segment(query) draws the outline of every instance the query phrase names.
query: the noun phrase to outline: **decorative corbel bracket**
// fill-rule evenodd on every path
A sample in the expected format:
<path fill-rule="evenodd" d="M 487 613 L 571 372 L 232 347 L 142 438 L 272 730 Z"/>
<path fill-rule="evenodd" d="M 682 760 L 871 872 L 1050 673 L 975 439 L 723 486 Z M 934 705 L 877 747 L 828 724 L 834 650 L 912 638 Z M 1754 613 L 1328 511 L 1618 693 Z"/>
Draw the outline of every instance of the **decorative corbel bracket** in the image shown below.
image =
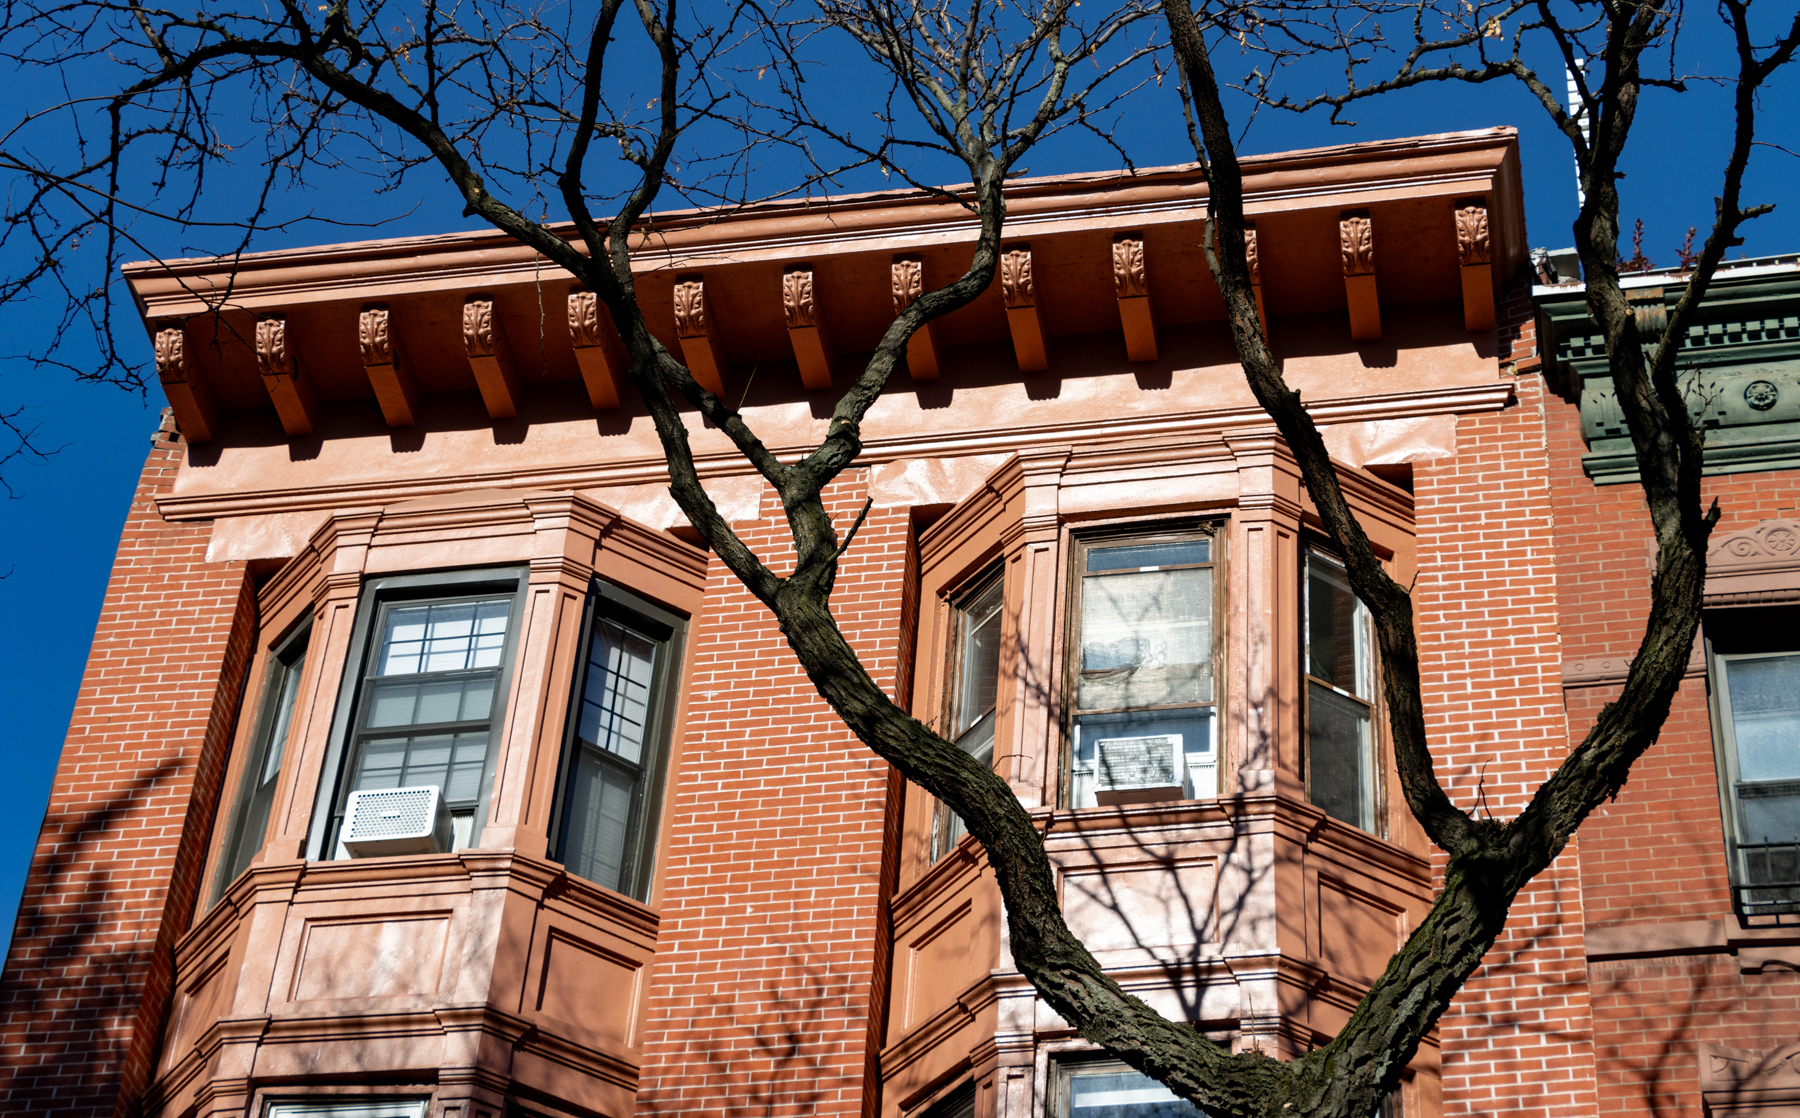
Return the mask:
<path fill-rule="evenodd" d="M 917 330 L 908 341 L 907 362 L 911 378 L 916 381 L 935 380 L 940 377 L 940 363 L 935 321 L 928 321 Z M 895 316 L 901 314 L 922 296 L 924 285 L 922 256 L 900 256 L 893 259 L 891 269 L 893 303 Z"/>
<path fill-rule="evenodd" d="M 463 309 L 463 339 L 466 353 L 485 407 L 490 417 L 497 420 L 517 417 L 521 391 L 512 354 L 497 320 L 493 298 L 485 293 L 467 297 Z"/>
<path fill-rule="evenodd" d="M 373 304 L 362 308 L 359 318 L 359 338 L 361 357 L 368 377 L 387 425 L 393 428 L 409 427 L 415 422 L 418 408 L 418 392 L 416 382 L 393 324 L 389 306 L 382 304 Z"/>
<path fill-rule="evenodd" d="M 1021 372 L 1039 372 L 1048 369 L 1047 350 L 1043 327 L 1037 304 L 1032 253 L 1029 244 L 1013 246 L 1003 251 L 999 269 L 1003 296 L 1018 367 Z"/>
<path fill-rule="evenodd" d="M 597 410 L 616 408 L 620 403 L 622 387 L 629 375 L 629 357 L 613 323 L 593 292 L 576 289 L 569 292 L 567 298 L 567 316 L 571 339 L 580 372 L 592 406 Z"/>
<path fill-rule="evenodd" d="M 217 407 L 206 384 L 188 356 L 185 343 L 185 320 L 170 320 L 158 324 L 153 340 L 155 362 L 159 378 L 174 415 L 178 428 L 189 443 L 206 443 L 213 439 L 217 425 Z"/>
<path fill-rule="evenodd" d="M 1115 237 L 1112 243 L 1113 276 L 1128 358 L 1132 362 L 1155 361 L 1158 356 L 1153 315 L 1149 297 L 1147 269 L 1142 232 L 1133 232 Z"/>
<path fill-rule="evenodd" d="M 285 316 L 271 316 L 257 321 L 255 333 L 255 344 L 259 369 L 265 386 L 285 432 L 291 437 L 313 433 L 318 404 L 310 379 L 305 373 Z"/>
<path fill-rule="evenodd" d="M 1254 221 L 1246 221 L 1245 226 L 1245 246 L 1247 262 L 1260 326 L 1266 340 L 1270 338 L 1265 306 L 1262 281 L 1260 271 L 1258 235 Z"/>
<path fill-rule="evenodd" d="M 785 268 L 782 278 L 782 296 L 784 315 L 791 344 L 802 379 L 808 390 L 831 388 L 834 354 L 823 310 L 818 302 L 813 267 L 810 263 Z"/>
<path fill-rule="evenodd" d="M 1352 337 L 1355 341 L 1376 341 L 1382 338 L 1374 252 L 1372 219 L 1367 211 L 1348 211 L 1340 215 L 1339 225 L 1341 254 Z"/>
<path fill-rule="evenodd" d="M 696 380 L 707 390 L 716 395 L 723 395 L 723 377 L 727 363 L 707 294 L 703 275 L 691 274 L 678 279 L 674 286 L 673 297 L 675 320 L 684 359 Z"/>
<path fill-rule="evenodd" d="M 1454 215 L 1466 330 L 1483 331 L 1493 329 L 1496 323 L 1492 269 L 1492 246 L 1486 198 L 1476 197 L 1457 201 Z"/>

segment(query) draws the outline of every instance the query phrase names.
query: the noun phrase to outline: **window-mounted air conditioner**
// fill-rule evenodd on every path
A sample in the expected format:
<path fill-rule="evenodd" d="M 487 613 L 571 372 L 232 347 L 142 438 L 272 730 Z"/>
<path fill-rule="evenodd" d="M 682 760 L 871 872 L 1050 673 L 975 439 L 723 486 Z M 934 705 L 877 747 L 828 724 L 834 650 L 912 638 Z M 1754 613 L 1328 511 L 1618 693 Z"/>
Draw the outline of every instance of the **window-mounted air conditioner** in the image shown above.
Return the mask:
<path fill-rule="evenodd" d="M 1096 739 L 1096 801 L 1104 806 L 1181 799 L 1184 794 L 1184 757 L 1181 734 Z"/>
<path fill-rule="evenodd" d="M 437 786 L 413 787 L 357 791 L 350 794 L 341 842 L 352 857 L 365 857 L 444 852 L 451 848 L 451 818 Z"/>

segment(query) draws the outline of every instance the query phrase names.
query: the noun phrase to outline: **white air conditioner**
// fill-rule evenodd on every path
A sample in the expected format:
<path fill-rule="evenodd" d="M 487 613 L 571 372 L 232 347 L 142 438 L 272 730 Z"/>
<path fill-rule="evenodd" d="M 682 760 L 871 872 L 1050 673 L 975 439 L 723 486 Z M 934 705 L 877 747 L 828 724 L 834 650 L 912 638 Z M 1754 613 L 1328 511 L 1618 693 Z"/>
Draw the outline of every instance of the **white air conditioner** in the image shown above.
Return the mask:
<path fill-rule="evenodd" d="M 1095 793 L 1098 804 L 1113 805 L 1180 799 L 1184 796 L 1185 761 L 1180 734 L 1097 739 L 1095 743 Z"/>
<path fill-rule="evenodd" d="M 350 794 L 341 842 L 352 857 L 365 857 L 444 852 L 451 848 L 451 819 L 438 787 L 431 786 L 356 791 Z"/>

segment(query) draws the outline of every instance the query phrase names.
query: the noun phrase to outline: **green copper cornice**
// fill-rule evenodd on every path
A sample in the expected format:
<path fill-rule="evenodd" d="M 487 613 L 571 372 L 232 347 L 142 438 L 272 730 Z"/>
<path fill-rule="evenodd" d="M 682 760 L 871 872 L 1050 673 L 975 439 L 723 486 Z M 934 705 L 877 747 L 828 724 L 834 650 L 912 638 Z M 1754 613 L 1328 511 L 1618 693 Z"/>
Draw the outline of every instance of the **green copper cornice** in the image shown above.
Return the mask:
<path fill-rule="evenodd" d="M 1677 362 L 1691 412 L 1707 433 L 1706 474 L 1800 468 L 1800 258 L 1790 256 L 1741 262 L 1721 271 L 1689 327 Z M 1583 437 L 1589 447 L 1582 466 L 1599 485 L 1637 480 L 1636 462 L 1607 364 L 1604 339 L 1588 316 L 1584 286 L 1535 287 L 1541 350 L 1551 358 L 1545 370 L 1568 397 L 1579 401 Z M 1684 274 L 1654 274 L 1626 276 L 1625 285 L 1646 343 L 1659 336 L 1686 282 Z"/>

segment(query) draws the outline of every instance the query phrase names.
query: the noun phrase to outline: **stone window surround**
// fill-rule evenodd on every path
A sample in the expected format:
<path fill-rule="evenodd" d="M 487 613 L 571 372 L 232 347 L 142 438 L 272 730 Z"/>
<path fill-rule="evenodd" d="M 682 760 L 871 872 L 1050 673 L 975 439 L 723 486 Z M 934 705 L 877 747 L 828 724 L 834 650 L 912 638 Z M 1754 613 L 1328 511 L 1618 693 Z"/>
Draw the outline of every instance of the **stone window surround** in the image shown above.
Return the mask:
<path fill-rule="evenodd" d="M 1704 1042 L 1698 1048 L 1698 1084 L 1705 1118 L 1800 1118 L 1800 1043 L 1791 1043 L 1761 1051 L 1740 1049 Z"/>
<path fill-rule="evenodd" d="M 1742 927 L 1734 916 L 1723 919 L 1624 923 L 1589 928 L 1584 939 L 1589 962 L 1674 955 L 1730 953 L 1738 956 L 1742 973 L 1759 973 L 1766 967 L 1800 969 L 1800 927 Z M 1800 520 L 1769 519 L 1736 531 L 1716 535 L 1709 543 L 1704 605 L 1710 610 L 1800 603 Z M 1565 686 L 1615 685 L 1623 681 L 1631 656 L 1564 663 Z M 1697 636 L 1688 676 L 1704 676 L 1707 670 L 1703 633 Z M 1721 779 L 1721 811 L 1728 814 L 1732 807 Z M 1720 773 L 1725 771 L 1722 757 L 1714 757 Z"/>
<path fill-rule="evenodd" d="M 1704 605 L 1708 611 L 1737 610 L 1800 604 L 1800 522 L 1776 517 L 1709 540 Z M 1731 774 L 1736 766 L 1728 755 L 1723 693 L 1715 682 L 1708 686 L 1708 705 L 1721 811 L 1728 852 L 1735 851 L 1738 810 Z M 1704 665 L 1710 681 L 1714 672 L 1724 670 L 1704 629 L 1697 643 L 1703 647 Z M 1735 855 L 1726 857 L 1735 902 L 1739 865 Z M 1746 924 L 1749 920 L 1740 912 L 1735 923 Z M 1800 929 L 1787 927 L 1789 935 L 1800 933 Z M 1795 957 L 1790 946 L 1787 957 Z"/>
<path fill-rule="evenodd" d="M 1223 597 L 1218 619 L 1225 647 L 1218 682 L 1220 788 L 1251 792 L 1273 786 L 1302 800 L 1299 622 L 1300 564 L 1305 544 L 1323 539 L 1291 454 L 1270 426 L 1172 440 L 1165 438 L 1022 452 L 1003 463 L 979 488 L 920 534 L 919 547 L 922 602 L 911 708 L 928 721 L 943 711 L 955 595 L 997 559 L 1004 560 L 1006 589 L 995 757 L 997 770 L 1028 808 L 1055 805 L 1063 761 L 1059 689 L 1066 652 L 1070 595 L 1068 565 L 1077 531 L 1181 519 L 1218 521 Z M 1414 561 L 1411 496 L 1361 470 L 1339 470 L 1346 494 L 1396 578 L 1411 579 Z M 929 797 L 908 798 L 902 877 L 908 879 L 925 870 L 930 827 Z M 1395 821 L 1396 841 L 1412 842 L 1406 821 Z"/>
<path fill-rule="evenodd" d="M 274 653 L 309 617 L 312 631 L 266 843 L 254 863 L 303 860 L 315 800 L 325 769 L 364 584 L 372 578 L 415 572 L 510 566 L 522 569 L 522 605 L 514 622 L 518 633 L 495 755 L 494 790 L 477 848 L 509 849 L 538 859 L 547 856 L 558 764 L 580 642 L 579 624 L 594 579 L 611 582 L 689 619 L 700 613 L 706 567 L 705 554 L 665 532 L 644 527 L 577 493 L 485 490 L 329 514 L 301 549 L 258 591 L 259 634 L 250 675 L 253 686 L 266 675 Z M 244 758 L 252 749 L 258 712 L 247 712 L 238 725 L 222 787 L 231 796 L 240 785 Z M 216 833 L 207 872 L 219 865 L 223 835 Z M 667 764 L 674 765 L 680 742 L 671 740 Z"/>

